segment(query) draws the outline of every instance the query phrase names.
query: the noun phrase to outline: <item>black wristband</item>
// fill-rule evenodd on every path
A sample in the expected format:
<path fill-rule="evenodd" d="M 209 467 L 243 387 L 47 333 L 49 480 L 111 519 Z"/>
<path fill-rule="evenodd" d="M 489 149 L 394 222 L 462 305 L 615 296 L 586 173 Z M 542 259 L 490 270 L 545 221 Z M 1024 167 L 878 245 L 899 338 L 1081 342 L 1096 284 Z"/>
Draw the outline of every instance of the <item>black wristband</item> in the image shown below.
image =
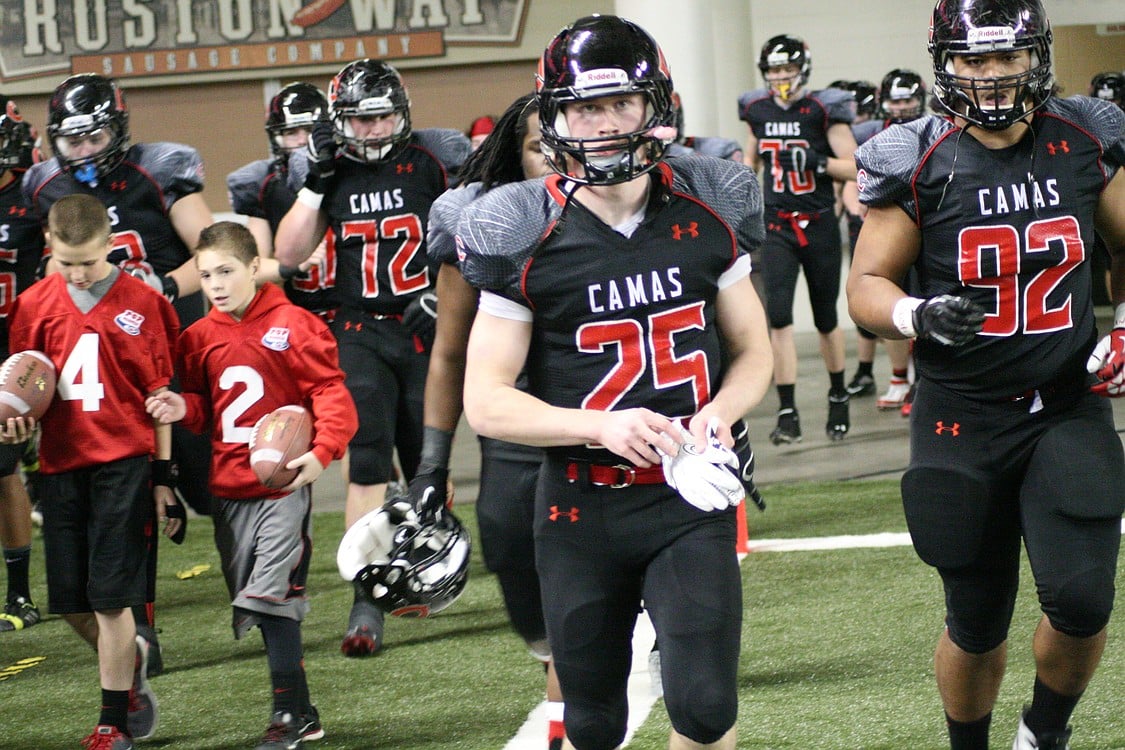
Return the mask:
<path fill-rule="evenodd" d="M 165 275 L 161 277 L 164 296 L 171 302 L 175 301 L 179 296 L 179 286 L 175 279 L 169 275 Z"/>
<path fill-rule="evenodd" d="M 283 281 L 287 281 L 297 276 L 300 272 L 299 267 L 279 264 L 278 274 Z"/>
<path fill-rule="evenodd" d="M 424 429 L 422 449 L 417 473 L 424 473 L 428 469 L 448 469 L 454 433 L 434 427 L 426 426 Z"/>
<path fill-rule="evenodd" d="M 177 485 L 178 469 L 172 460 L 164 459 L 155 459 L 151 462 L 152 484 L 155 486 L 163 486 L 175 489 Z"/>

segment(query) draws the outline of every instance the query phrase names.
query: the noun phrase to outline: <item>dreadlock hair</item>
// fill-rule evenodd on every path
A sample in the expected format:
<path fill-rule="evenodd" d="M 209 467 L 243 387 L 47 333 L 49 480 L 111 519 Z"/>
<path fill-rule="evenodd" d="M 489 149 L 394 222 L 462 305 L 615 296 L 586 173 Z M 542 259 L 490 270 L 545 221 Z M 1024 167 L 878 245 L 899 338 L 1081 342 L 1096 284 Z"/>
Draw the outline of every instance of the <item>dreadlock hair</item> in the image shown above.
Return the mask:
<path fill-rule="evenodd" d="M 458 178 L 461 185 L 480 181 L 484 192 L 497 185 L 525 180 L 521 160 L 521 152 L 523 140 L 528 131 L 527 123 L 530 116 L 539 112 L 535 94 L 527 94 L 515 100 L 505 111 L 497 121 L 492 132 L 468 158 L 459 172 Z"/>

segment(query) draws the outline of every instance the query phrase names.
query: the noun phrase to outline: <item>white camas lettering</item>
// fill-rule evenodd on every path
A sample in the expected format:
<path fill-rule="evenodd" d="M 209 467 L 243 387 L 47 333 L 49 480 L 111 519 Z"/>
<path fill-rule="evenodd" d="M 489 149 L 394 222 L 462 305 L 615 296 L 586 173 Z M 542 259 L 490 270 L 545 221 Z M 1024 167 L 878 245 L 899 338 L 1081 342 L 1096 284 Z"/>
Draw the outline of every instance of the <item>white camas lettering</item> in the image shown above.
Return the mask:
<path fill-rule="evenodd" d="M 1061 201 L 1057 185 L 1057 179 L 1052 178 L 1041 182 L 1037 181 L 1021 184 L 1002 185 L 991 188 L 982 188 L 978 190 L 978 202 L 981 216 L 1004 215 L 1029 210 L 1033 207 L 1040 208 L 1060 205 Z"/>
<path fill-rule="evenodd" d="M 364 214 L 392 209 L 398 209 L 403 207 L 404 203 L 401 188 L 390 190 L 353 194 L 349 195 L 349 206 L 352 214 Z"/>
<path fill-rule="evenodd" d="M 801 122 L 765 122 L 765 136 L 801 136 Z"/>
<path fill-rule="evenodd" d="M 653 270 L 649 275 L 638 274 L 619 280 L 610 280 L 604 283 L 596 283 L 588 285 L 588 300 L 591 313 L 600 313 L 616 311 L 681 297 L 683 293 L 679 267 L 671 267 L 662 272 Z"/>

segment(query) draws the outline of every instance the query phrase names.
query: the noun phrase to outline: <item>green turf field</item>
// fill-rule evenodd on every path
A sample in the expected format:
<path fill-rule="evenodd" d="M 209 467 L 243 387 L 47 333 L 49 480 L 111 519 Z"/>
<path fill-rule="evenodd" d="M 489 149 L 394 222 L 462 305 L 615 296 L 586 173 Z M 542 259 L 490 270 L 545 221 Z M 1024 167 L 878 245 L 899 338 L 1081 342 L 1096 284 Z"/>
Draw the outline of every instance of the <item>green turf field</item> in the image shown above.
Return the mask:
<path fill-rule="evenodd" d="M 942 750 L 948 747 L 932 673 L 931 650 L 941 627 L 940 583 L 907 547 L 810 552 L 752 553 L 743 564 L 745 603 L 739 730 L 739 748 L 823 750 Z M 389 620 L 386 651 L 371 660 L 347 660 L 337 650 L 351 594 L 335 570 L 335 545 L 342 532 L 342 514 L 317 514 L 314 519 L 315 558 L 310 583 L 312 611 L 304 626 L 307 671 L 327 736 L 309 748 L 423 750 L 446 748 L 500 750 L 542 698 L 543 672 L 509 628 L 495 581 L 483 570 L 477 550 L 468 590 L 455 606 L 431 620 Z M 230 614 L 207 519 L 195 519 L 183 548 L 162 542 L 159 620 L 167 672 L 152 681 L 163 709 L 156 737 L 138 746 L 163 750 L 254 748 L 271 713 L 267 669 L 258 632 L 236 643 L 229 628 Z M 96 721 L 99 698 L 95 656 L 59 618 L 52 617 L 27 631 L 0 634 L 0 748 L 7 750 L 75 750 Z M 768 488 L 766 514 L 750 509 L 751 539 L 904 531 L 896 481 L 790 485 Z M 1125 652 L 1120 617 L 1112 624 L 1105 662 L 1074 717 L 1073 750 L 1125 749 Z M 1033 674 L 1028 643 L 1038 616 L 1030 584 L 1019 600 L 1011 645 L 1009 670 L 993 724 L 993 747 L 1010 748 L 1021 704 L 1029 697 Z M 660 702 L 629 747 L 653 750 L 666 746 L 667 722 Z M 33 562 L 34 592 L 45 605 L 41 545 L 36 541 Z M 181 581 L 175 573 L 204 565 L 211 569 Z M 472 507 L 459 507 L 459 515 L 475 530 Z"/>

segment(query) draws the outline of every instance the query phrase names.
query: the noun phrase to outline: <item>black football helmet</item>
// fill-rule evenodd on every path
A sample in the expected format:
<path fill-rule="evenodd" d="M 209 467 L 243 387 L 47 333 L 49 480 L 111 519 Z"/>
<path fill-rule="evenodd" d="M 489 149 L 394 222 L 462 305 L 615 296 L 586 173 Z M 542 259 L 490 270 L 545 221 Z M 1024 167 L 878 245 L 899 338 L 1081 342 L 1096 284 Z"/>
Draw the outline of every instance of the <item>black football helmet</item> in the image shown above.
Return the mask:
<path fill-rule="evenodd" d="M 653 169 L 664 156 L 668 142 L 674 139 L 676 119 L 672 96 L 673 84 L 664 55 L 655 41 L 644 29 L 632 22 L 613 15 L 592 15 L 578 20 L 561 30 L 547 46 L 540 61 L 536 80 L 542 143 L 548 153 L 548 162 L 555 171 L 583 184 L 609 185 L 628 181 Z M 626 94 L 642 94 L 646 104 L 645 118 L 638 129 L 608 138 L 578 138 L 570 134 L 565 115 L 567 105 L 582 101 Z M 564 157 L 569 157 L 583 166 L 584 174 L 571 174 Z M 667 128 L 671 134 L 667 138 L 653 130 Z"/>
<path fill-rule="evenodd" d="M 811 71 L 811 56 L 807 46 L 802 39 L 789 35 L 779 35 L 771 38 L 761 48 L 758 67 L 772 94 L 783 100 L 789 100 L 808 82 Z M 769 69 L 794 63 L 800 70 L 795 77 L 786 80 L 772 81 L 765 78 Z"/>
<path fill-rule="evenodd" d="M 310 130 L 316 122 L 329 120 L 329 109 L 326 95 L 312 84 L 296 81 L 285 86 L 270 100 L 265 127 L 273 156 L 284 164 L 292 149 L 284 147 L 282 137 L 287 132 L 300 128 Z"/>
<path fill-rule="evenodd" d="M 872 118 L 877 112 L 878 107 L 877 90 L 874 84 L 868 81 L 858 80 L 849 82 L 847 89 L 855 95 L 857 114 Z"/>
<path fill-rule="evenodd" d="M 15 102 L 7 96 L 0 94 L 0 171 L 4 171 L 14 168 L 22 168 L 27 166 L 24 162 L 25 143 L 31 128 L 23 119 Z"/>
<path fill-rule="evenodd" d="M 927 98 L 927 89 L 922 77 L 913 71 L 905 69 L 894 69 L 883 78 L 879 90 L 879 110 L 882 117 L 892 123 L 905 123 L 921 117 L 925 109 Z M 900 107 L 896 108 L 891 106 L 891 102 L 900 102 L 913 100 L 915 106 L 908 109 Z"/>
<path fill-rule="evenodd" d="M 454 603 L 466 587 L 471 548 L 470 534 L 451 511 L 443 507 L 435 511 L 417 510 L 409 498 L 396 497 L 360 519 L 345 533 L 337 553 L 338 570 L 343 578 L 357 582 L 370 600 L 384 612 L 401 617 L 426 617 L 437 613 Z"/>
<path fill-rule="evenodd" d="M 69 171 L 80 182 L 95 185 L 121 163 L 129 146 L 129 116 L 123 93 L 114 81 L 96 74 L 79 74 L 67 78 L 55 90 L 50 100 L 47 125 L 48 140 L 63 169 Z M 87 136 L 103 129 L 109 133 L 109 143 L 102 151 L 90 156 L 73 155 L 67 139 L 74 137 Z"/>
<path fill-rule="evenodd" d="M 935 73 L 934 95 L 947 111 L 985 129 L 1004 130 L 1043 106 L 1052 93 L 1054 82 L 1051 57 L 1052 34 L 1049 21 L 1040 0 L 938 0 L 932 15 L 929 46 Z M 1029 49 L 1031 60 L 1028 72 L 994 78 L 963 77 L 955 75 L 952 57 L 958 55 L 976 55 Z M 1008 89 L 1016 89 L 1008 107 L 986 105 L 988 99 L 997 99 Z"/>
<path fill-rule="evenodd" d="M 330 82 L 328 96 L 330 117 L 338 139 L 343 144 L 345 155 L 357 161 L 366 162 L 378 162 L 393 158 L 411 137 L 410 101 L 405 87 L 397 70 L 386 62 L 370 59 L 362 59 L 346 65 Z M 399 116 L 393 133 L 387 138 L 363 138 L 356 135 L 348 118 L 385 115 L 395 113 Z"/>
<path fill-rule="evenodd" d="M 1096 74 L 1091 81 L 1089 96 L 1113 102 L 1120 108 L 1125 109 L 1125 74 L 1110 71 Z"/>

